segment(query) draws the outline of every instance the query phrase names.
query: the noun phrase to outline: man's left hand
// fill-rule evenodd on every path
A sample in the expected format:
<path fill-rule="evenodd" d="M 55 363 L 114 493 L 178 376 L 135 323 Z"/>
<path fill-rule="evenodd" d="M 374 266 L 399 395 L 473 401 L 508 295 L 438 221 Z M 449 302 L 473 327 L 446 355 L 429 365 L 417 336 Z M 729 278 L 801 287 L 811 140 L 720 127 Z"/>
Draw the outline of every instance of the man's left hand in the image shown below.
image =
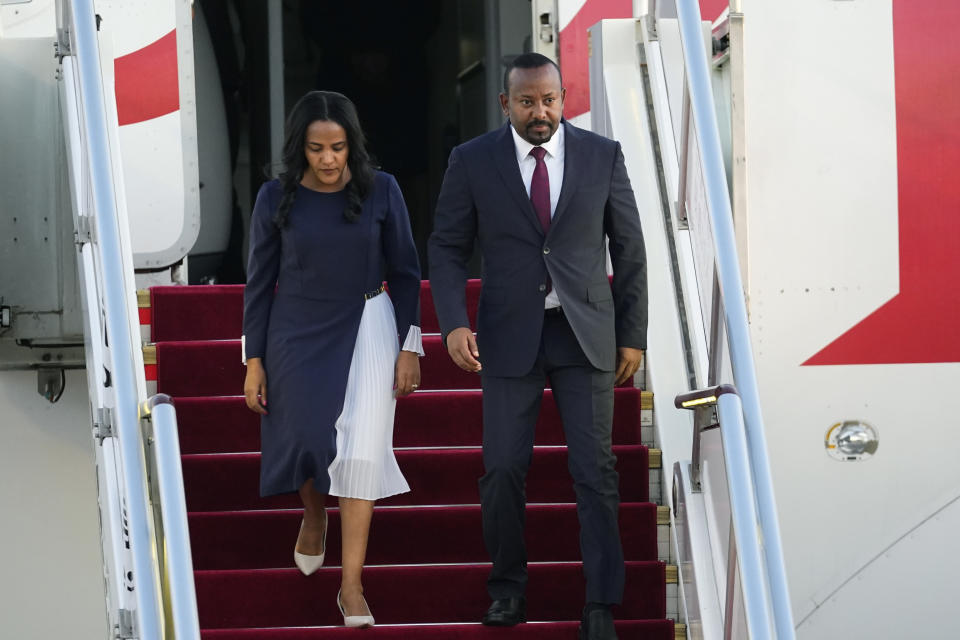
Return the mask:
<path fill-rule="evenodd" d="M 619 386 L 632 377 L 638 370 L 644 354 L 643 350 L 627 347 L 618 347 L 617 365 L 615 382 L 615 386 Z"/>

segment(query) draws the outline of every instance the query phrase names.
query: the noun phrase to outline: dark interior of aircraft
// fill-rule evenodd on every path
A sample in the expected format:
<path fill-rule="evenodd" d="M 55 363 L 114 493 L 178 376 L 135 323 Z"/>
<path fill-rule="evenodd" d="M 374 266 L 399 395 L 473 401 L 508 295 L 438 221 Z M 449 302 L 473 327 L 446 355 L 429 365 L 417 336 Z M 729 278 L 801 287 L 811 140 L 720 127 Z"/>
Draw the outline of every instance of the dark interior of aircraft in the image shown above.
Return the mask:
<path fill-rule="evenodd" d="M 285 0 L 282 4 L 283 81 L 285 113 L 307 90 L 322 89 L 342 92 L 355 102 L 370 150 L 381 168 L 397 177 L 409 209 L 413 231 L 426 278 L 426 242 L 432 228 L 433 210 L 451 148 L 499 124 L 497 98 L 489 88 L 489 72 L 501 74 L 504 62 L 529 48 L 530 2 L 472 0 L 397 2 L 335 2 L 312 0 Z M 278 167 L 271 165 L 270 68 L 269 60 L 268 2 L 236 0 L 199 0 L 194 10 L 203 11 L 218 68 L 230 140 L 233 186 L 230 237 L 226 252 L 212 261 L 197 261 L 190 266 L 190 283 L 240 283 L 244 281 L 245 239 L 250 209 L 260 184 L 276 175 Z M 490 71 L 489 29 L 491 9 L 497 12 L 496 20 L 514 25 L 512 37 L 496 32 L 498 69 Z"/>

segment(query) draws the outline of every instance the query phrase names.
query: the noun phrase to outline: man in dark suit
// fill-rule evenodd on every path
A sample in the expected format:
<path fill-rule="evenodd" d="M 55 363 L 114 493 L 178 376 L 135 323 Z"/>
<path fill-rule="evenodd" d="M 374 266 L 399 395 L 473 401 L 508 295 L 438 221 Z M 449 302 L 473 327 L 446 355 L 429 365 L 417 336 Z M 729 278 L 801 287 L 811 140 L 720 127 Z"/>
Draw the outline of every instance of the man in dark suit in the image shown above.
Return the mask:
<path fill-rule="evenodd" d="M 429 242 L 431 286 L 443 336 L 452 359 L 463 369 L 481 373 L 483 392 L 483 455 L 486 474 L 480 480 L 484 540 L 493 563 L 487 587 L 493 602 L 483 618 L 484 625 L 510 626 L 525 621 L 526 555 L 524 539 L 526 473 L 532 456 L 535 424 L 548 375 L 563 423 L 576 493 L 587 600 L 582 619 L 580 638 L 616 639 L 610 606 L 621 602 L 625 570 L 618 528 L 619 484 L 611 444 L 614 385 L 631 378 L 639 367 L 646 338 L 647 306 L 645 252 L 637 208 L 619 143 L 577 128 L 561 119 L 565 91 L 557 64 L 540 54 L 523 54 L 506 70 L 500 102 L 509 124 L 459 146 L 452 151 L 437 206 L 434 230 Z M 465 305 L 466 268 L 476 240 L 483 256 L 483 280 L 476 340 L 470 328 Z M 607 277 L 607 238 L 613 270 L 612 288 Z"/>

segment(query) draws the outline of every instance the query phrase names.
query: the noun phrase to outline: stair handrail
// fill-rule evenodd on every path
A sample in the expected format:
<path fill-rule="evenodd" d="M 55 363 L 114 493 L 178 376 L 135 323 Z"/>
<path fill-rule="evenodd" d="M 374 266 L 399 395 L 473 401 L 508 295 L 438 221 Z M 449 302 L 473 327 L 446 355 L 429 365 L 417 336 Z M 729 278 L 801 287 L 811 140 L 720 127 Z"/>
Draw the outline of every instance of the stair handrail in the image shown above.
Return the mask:
<path fill-rule="evenodd" d="M 110 366 L 113 401 L 111 421 L 119 446 L 121 490 L 126 507 L 126 522 L 133 567 L 136 631 L 141 638 L 160 638 L 162 631 L 162 614 L 157 585 L 156 569 L 151 560 L 152 534 L 147 505 L 145 466 L 137 412 L 138 400 L 131 335 L 126 312 L 126 294 L 123 276 L 124 266 L 111 161 L 107 113 L 104 101 L 94 9 L 91 0 L 73 0 L 66 3 L 69 19 L 71 54 L 75 58 L 80 101 L 82 145 L 88 170 L 88 184 L 93 206 L 89 213 L 96 231 L 95 250 L 99 258 L 98 301 L 103 307 L 105 328 L 110 347 L 105 359 Z"/>
<path fill-rule="evenodd" d="M 151 639 L 170 637 L 186 640 L 200 637 L 175 420 L 170 403 L 155 412 L 152 456 L 147 456 L 139 411 L 145 385 L 135 349 L 140 339 L 129 310 L 135 298 L 129 236 L 119 205 L 122 195 L 114 178 L 110 113 L 105 99 L 113 94 L 104 90 L 97 33 L 98 20 L 92 0 L 57 0 L 58 45 L 65 75 L 77 97 L 68 104 L 77 108 L 79 119 L 70 114 L 66 121 L 80 131 L 68 131 L 68 140 L 79 145 L 83 155 L 72 176 L 72 185 L 84 192 L 73 200 L 82 210 L 75 212 L 79 247 L 89 243 L 96 258 L 91 262 L 81 259 L 80 277 L 87 292 L 87 314 L 102 314 L 104 336 L 88 335 L 87 348 L 98 350 L 94 361 L 105 363 L 109 370 L 105 397 L 94 383 L 89 383 L 91 407 L 100 416 L 101 442 L 112 437 L 117 443 L 119 457 L 114 466 L 120 477 L 119 484 L 107 473 L 107 482 L 116 484 L 124 508 L 123 523 L 133 574 L 126 581 L 133 598 L 129 608 L 111 612 L 110 621 L 118 620 L 121 628 L 111 630 L 111 636 Z M 161 502 L 159 517 L 151 518 L 150 492 Z M 146 470 L 150 461 L 155 463 L 157 482 L 152 487 Z M 101 326 L 99 321 L 87 321 L 87 333 Z M 156 556 L 161 546 L 166 566 L 161 567 Z M 158 539 L 154 525 L 164 528 L 165 536 Z M 165 596 L 172 606 L 164 607 Z"/>
<path fill-rule="evenodd" d="M 690 112 L 702 160 L 703 177 L 714 246 L 716 275 L 734 380 L 742 406 L 742 418 L 753 481 L 746 489 L 738 486 L 737 491 L 749 490 L 749 495 L 738 498 L 755 501 L 759 530 L 743 531 L 742 535 L 756 535 L 763 553 L 762 569 L 765 576 L 776 637 L 782 640 L 792 638 L 795 634 L 766 442 L 734 230 L 733 218 L 725 172 L 707 55 L 704 43 L 699 3 L 695 0 L 676 0 Z M 761 559 L 746 557 L 741 547 L 740 561 L 745 564 Z M 737 428 L 738 424 L 727 424 L 728 431 Z M 729 416 L 731 412 L 728 405 L 724 413 Z"/>
<path fill-rule="evenodd" d="M 177 419 L 173 401 L 170 396 L 159 392 L 140 405 L 140 415 L 147 433 L 151 476 L 150 489 L 155 511 L 160 510 L 157 518 L 158 538 L 164 542 L 157 550 L 163 594 L 169 622 L 176 640 L 199 639 L 200 635 L 191 548 L 185 504 L 185 492 L 182 472 Z"/>

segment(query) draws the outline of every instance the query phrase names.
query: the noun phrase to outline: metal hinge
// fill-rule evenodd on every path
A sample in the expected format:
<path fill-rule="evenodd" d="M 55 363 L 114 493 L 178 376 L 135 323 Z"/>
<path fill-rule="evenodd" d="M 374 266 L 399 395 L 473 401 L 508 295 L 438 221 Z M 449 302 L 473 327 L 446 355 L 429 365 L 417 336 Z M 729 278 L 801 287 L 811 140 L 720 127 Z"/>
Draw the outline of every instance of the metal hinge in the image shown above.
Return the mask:
<path fill-rule="evenodd" d="M 652 42 L 658 41 L 659 39 L 657 28 L 656 15 L 655 16 L 656 9 L 654 4 L 648 10 L 642 21 L 642 27 L 646 29 L 647 35 L 647 39 Z"/>
<path fill-rule="evenodd" d="M 54 44 L 54 56 L 60 60 L 66 56 L 72 55 L 70 40 L 70 31 L 69 27 L 57 28 L 57 39 Z"/>
<path fill-rule="evenodd" d="M 131 640 L 136 638 L 135 621 L 134 613 L 130 610 L 126 609 L 119 609 L 118 614 L 118 623 L 115 629 L 115 637 L 120 640 Z"/>
<path fill-rule="evenodd" d="M 100 408 L 96 410 L 94 421 L 94 434 L 97 439 L 98 443 L 102 443 L 104 439 L 115 435 L 113 427 L 113 420 L 112 418 L 113 410 L 109 408 Z"/>
<path fill-rule="evenodd" d="M 93 219 L 89 216 L 77 216 L 75 219 L 76 230 L 75 234 L 76 238 L 75 242 L 80 245 L 88 243 L 93 243 L 95 238 L 95 227 L 93 223 Z"/>

